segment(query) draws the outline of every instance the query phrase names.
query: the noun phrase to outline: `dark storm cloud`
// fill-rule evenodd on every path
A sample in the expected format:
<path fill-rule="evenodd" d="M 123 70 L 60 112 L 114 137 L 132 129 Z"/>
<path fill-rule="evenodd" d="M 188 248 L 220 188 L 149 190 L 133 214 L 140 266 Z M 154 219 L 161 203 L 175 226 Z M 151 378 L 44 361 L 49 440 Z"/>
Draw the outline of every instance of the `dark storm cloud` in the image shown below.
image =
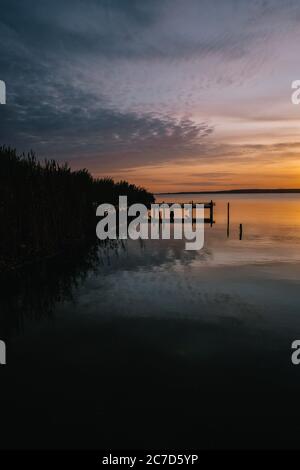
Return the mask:
<path fill-rule="evenodd" d="M 22 43 L 36 51 L 56 53 L 81 54 L 95 53 L 110 58 L 163 58 L 172 59 L 179 56 L 187 57 L 200 54 L 219 53 L 235 56 L 243 54 L 253 41 L 258 42 L 264 39 L 266 32 L 253 30 L 253 23 L 282 11 L 282 2 L 278 0 L 265 0 L 253 1 L 250 6 L 247 0 L 208 1 L 188 0 L 153 0 L 149 1 L 137 0 L 56 0 L 49 1 L 31 0 L 23 2 L 16 0 L 1 0 L 1 24 L 6 34 L 11 33 L 11 39 L 19 38 Z M 295 8 L 297 2 L 286 0 L 285 7 L 296 21 L 299 20 L 299 10 Z M 214 19 L 205 23 L 207 16 Z"/>
<path fill-rule="evenodd" d="M 69 160 L 80 158 L 84 155 L 94 156 L 105 164 L 115 164 L 124 166 L 141 164 L 147 162 L 154 162 L 162 159 L 182 157 L 184 152 L 193 151 L 200 140 L 212 132 L 212 128 L 205 123 L 196 124 L 188 119 L 176 120 L 166 116 L 160 117 L 149 114 L 139 115 L 135 113 L 125 113 L 105 106 L 105 99 L 95 102 L 94 96 L 76 89 L 63 86 L 59 84 L 45 82 L 41 91 L 33 82 L 30 87 L 30 93 L 25 96 L 14 95 L 10 97 L 11 104 L 0 109 L 2 125 L 0 129 L 0 140 L 9 145 L 16 145 L 24 150 L 35 149 L 41 156 L 65 158 Z M 49 93 L 44 95 L 45 89 Z"/>
<path fill-rule="evenodd" d="M 205 123 L 195 124 L 187 119 L 176 120 L 171 117 L 122 111 L 111 105 L 107 96 L 96 96 L 87 89 L 78 88 L 72 81 L 68 82 L 65 72 L 70 65 L 70 55 L 90 54 L 92 49 L 110 57 L 139 54 L 139 43 L 132 38 L 153 25 L 159 18 L 160 2 L 149 2 L 127 1 L 91 1 L 87 4 L 77 1 L 66 1 L 39 2 L 31 0 L 26 2 L 4 1 L 1 7 L 0 34 L 0 61 L 1 79 L 6 80 L 8 92 L 7 106 L 0 109 L 0 142 L 25 151 L 33 149 L 43 157 L 56 157 L 63 159 L 81 158 L 85 156 L 116 165 L 128 166 L 175 158 L 193 149 L 200 139 L 211 133 L 212 128 Z M 127 26 L 119 29 L 119 25 Z M 65 67 L 61 66 L 65 59 Z"/>
<path fill-rule="evenodd" d="M 1 8 L 1 21 L 2 29 L 6 35 L 11 36 L 6 38 L 8 42 L 18 38 L 35 52 L 52 53 L 87 53 L 91 52 L 91 48 L 99 54 L 106 54 L 110 57 L 122 54 L 122 50 L 126 53 L 133 37 L 155 22 L 156 12 L 159 2 L 154 0 L 149 8 L 148 2 L 117 0 L 90 0 L 86 2 L 75 0 L 57 0 L 47 1 L 29 0 L 22 2 L 15 0 L 9 1 L 3 0 Z"/>
<path fill-rule="evenodd" d="M 0 78 L 7 83 L 7 105 L 0 108 L 0 143 L 16 146 L 20 150 L 36 150 L 40 156 L 82 161 L 102 163 L 113 168 L 147 164 L 197 156 L 200 152 L 209 159 L 214 155 L 214 147 L 205 148 L 205 139 L 213 130 L 213 126 L 205 122 L 195 123 L 192 119 L 176 118 L 161 107 L 157 112 L 136 111 L 128 105 L 128 94 L 133 95 L 133 101 L 143 98 L 146 103 L 161 98 L 159 85 L 151 94 L 148 83 L 137 96 L 136 87 L 143 80 L 135 77 L 136 68 L 143 61 L 160 70 L 165 81 L 171 81 L 172 74 L 165 64 L 177 67 L 177 60 L 182 60 L 181 69 L 188 75 L 187 60 L 205 56 L 217 56 L 221 64 L 244 56 L 254 44 L 263 42 L 267 34 L 263 28 L 254 31 L 252 27 L 261 17 L 278 14 L 281 1 L 253 1 L 249 7 L 246 1 L 209 2 L 170 0 L 96 0 L 82 1 L 76 0 L 28 1 L 2 0 L 0 8 Z M 179 99 L 181 91 L 176 89 L 170 91 L 171 100 Z M 287 2 L 292 13 L 295 3 Z M 121 74 L 128 70 L 130 79 Z M 222 152 L 218 146 L 216 157 Z M 99 79 L 95 88 L 95 77 Z M 119 62 L 123 68 L 119 71 Z"/>

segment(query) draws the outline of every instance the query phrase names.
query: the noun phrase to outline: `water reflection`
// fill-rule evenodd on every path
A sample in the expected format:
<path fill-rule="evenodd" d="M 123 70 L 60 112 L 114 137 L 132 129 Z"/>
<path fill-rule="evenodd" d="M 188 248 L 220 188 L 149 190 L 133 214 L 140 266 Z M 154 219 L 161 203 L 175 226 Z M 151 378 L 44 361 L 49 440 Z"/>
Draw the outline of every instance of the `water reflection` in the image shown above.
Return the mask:
<path fill-rule="evenodd" d="M 0 328 L 1 338 L 8 340 L 13 332 L 20 332 L 24 330 L 25 326 L 25 321 L 34 322 L 39 320 L 44 317 L 50 317 L 57 303 L 72 299 L 73 290 L 77 288 L 86 278 L 87 274 L 92 270 L 98 270 L 99 253 L 97 245 L 87 246 L 76 250 L 76 255 L 70 252 L 63 258 L 57 258 L 50 260 L 46 260 L 33 264 L 15 272 L 5 273 L 0 280 Z"/>
<path fill-rule="evenodd" d="M 199 253 L 184 250 L 184 241 L 155 241 L 148 246 L 148 242 L 141 240 L 135 242 L 120 240 L 97 242 L 91 245 L 77 248 L 75 252 L 66 253 L 64 257 L 60 257 L 35 263 L 20 270 L 9 272 L 0 278 L 0 328 L 1 338 L 7 341 L 14 332 L 25 332 L 25 325 L 36 322 L 44 318 L 51 318 L 57 304 L 74 301 L 74 294 L 89 280 L 100 280 L 107 275 L 124 271 L 149 270 L 159 267 L 170 271 L 176 264 L 183 266 L 190 264 Z M 203 259 L 209 256 L 209 252 L 204 250 L 201 255 Z M 100 287 L 97 294 L 101 303 Z"/>
<path fill-rule="evenodd" d="M 298 196 L 288 197 L 276 196 L 256 197 L 236 196 L 230 198 L 230 236 L 228 236 L 227 217 L 227 203 L 228 195 L 216 197 L 215 217 L 217 222 L 213 227 L 205 226 L 205 247 L 200 251 L 185 251 L 185 240 L 164 240 L 112 241 L 105 243 L 96 243 L 73 251 L 61 258 L 46 261 L 26 267 L 22 270 L 3 276 L 0 283 L 0 334 L 2 339 L 8 340 L 14 332 L 23 332 L 26 324 L 31 324 L 43 318 L 50 318 L 58 305 L 75 300 L 80 303 L 85 294 L 89 299 L 89 309 L 96 312 L 101 308 L 102 314 L 112 315 L 120 313 L 119 299 L 124 308 L 138 316 L 142 307 L 139 299 L 144 301 L 150 314 L 154 315 L 183 309 L 188 317 L 200 303 L 199 282 L 208 282 L 212 292 L 215 288 L 214 280 L 222 278 L 223 291 L 229 292 L 227 282 L 232 273 L 223 271 L 232 267 L 239 267 L 240 277 L 254 276 L 258 279 L 262 272 L 261 267 L 268 268 L 268 276 L 278 279 L 278 263 L 281 263 L 280 274 L 286 279 L 294 279 L 298 276 L 300 256 L 300 231 L 297 224 L 300 224 L 300 200 Z M 152 297 L 152 289 L 160 291 L 159 303 Z M 244 234 L 240 241 L 238 221 L 243 222 Z M 192 197 L 179 195 L 180 202 L 187 202 Z M 237 299 L 241 291 L 230 295 Z M 214 298 L 212 305 L 208 306 L 214 310 L 215 301 Z M 193 200 L 197 202 L 197 197 L 193 195 Z M 206 302 L 202 302 L 202 312 Z M 259 272 L 254 266 L 260 266 Z M 231 309 L 235 302 L 231 301 Z"/>
<path fill-rule="evenodd" d="M 199 252 L 184 250 L 185 240 L 126 241 L 97 244 L 74 251 L 64 258 L 33 265 L 0 281 L 0 338 L 10 339 L 8 365 L 3 368 L 5 378 L 1 396 L 6 406 L 1 415 L 2 428 L 1 445 L 5 447 L 77 447 L 153 447 L 162 448 L 203 447 L 273 445 L 283 446 L 299 440 L 297 427 L 300 384 L 299 370 L 290 363 L 290 345 L 300 334 L 300 296 L 299 231 L 294 227 L 292 214 L 282 217 L 279 224 L 268 222 L 268 201 L 258 202 L 264 209 L 264 217 L 257 221 L 246 208 L 252 204 L 240 200 L 232 203 L 231 232 L 227 239 L 226 212 L 227 199 L 217 201 L 215 214 L 216 224 L 205 228 L 205 248 Z M 244 223 L 243 240 L 239 240 L 238 223 Z M 284 213 L 286 204 L 278 201 L 277 214 Z"/>

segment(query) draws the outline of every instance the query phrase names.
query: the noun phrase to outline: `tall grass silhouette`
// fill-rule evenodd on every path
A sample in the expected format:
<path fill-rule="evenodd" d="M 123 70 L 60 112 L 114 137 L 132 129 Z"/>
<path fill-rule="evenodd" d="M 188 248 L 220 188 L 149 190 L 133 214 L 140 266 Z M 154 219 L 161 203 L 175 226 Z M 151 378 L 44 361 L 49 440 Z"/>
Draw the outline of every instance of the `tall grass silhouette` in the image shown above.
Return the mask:
<path fill-rule="evenodd" d="M 0 270 L 21 264 L 26 260 L 31 260 L 37 257 L 52 255 L 59 252 L 65 247 L 75 242 L 85 242 L 95 235 L 95 227 L 96 221 L 95 214 L 96 206 L 104 201 L 117 205 L 119 195 L 127 195 L 129 204 L 139 202 L 148 205 L 155 200 L 153 195 L 144 189 L 124 181 L 116 183 L 110 178 L 94 179 L 86 169 L 72 171 L 67 164 L 61 165 L 54 160 L 46 161 L 42 164 L 33 153 L 18 155 L 15 149 L 0 146 Z"/>

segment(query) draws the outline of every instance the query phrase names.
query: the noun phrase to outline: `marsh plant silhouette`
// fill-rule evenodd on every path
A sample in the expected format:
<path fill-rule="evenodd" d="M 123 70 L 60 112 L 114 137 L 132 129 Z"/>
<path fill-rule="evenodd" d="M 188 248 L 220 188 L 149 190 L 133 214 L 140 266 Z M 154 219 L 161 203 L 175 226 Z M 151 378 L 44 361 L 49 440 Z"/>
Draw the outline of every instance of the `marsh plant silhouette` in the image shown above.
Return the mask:
<path fill-rule="evenodd" d="M 110 178 L 94 179 L 87 169 L 74 171 L 66 164 L 60 164 L 53 160 L 46 161 L 42 164 L 33 153 L 17 155 L 16 150 L 6 147 L 0 147 L 0 237 L 1 241 L 0 250 L 0 271 L 9 268 L 18 266 L 37 258 L 53 255 L 60 252 L 72 243 L 85 242 L 95 237 L 96 218 L 95 214 L 97 205 L 106 202 L 117 205 L 119 195 L 128 195 L 128 204 L 139 202 L 149 206 L 154 200 L 153 195 L 143 188 L 136 186 L 125 181 L 115 182 Z"/>

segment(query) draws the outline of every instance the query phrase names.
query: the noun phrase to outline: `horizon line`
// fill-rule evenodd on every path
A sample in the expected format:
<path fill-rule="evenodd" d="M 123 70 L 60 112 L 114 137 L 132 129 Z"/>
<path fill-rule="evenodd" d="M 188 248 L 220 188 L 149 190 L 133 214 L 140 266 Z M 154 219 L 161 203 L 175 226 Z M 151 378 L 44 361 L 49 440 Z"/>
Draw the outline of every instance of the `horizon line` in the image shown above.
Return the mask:
<path fill-rule="evenodd" d="M 280 189 L 276 188 L 272 189 L 244 189 L 240 188 L 242 189 L 223 190 L 201 191 L 184 191 L 162 192 L 153 192 L 153 194 L 160 195 L 186 194 L 230 194 L 234 193 L 239 194 L 250 194 L 257 193 L 255 194 L 264 193 L 300 193 L 300 188 L 284 189 L 286 188 Z"/>

